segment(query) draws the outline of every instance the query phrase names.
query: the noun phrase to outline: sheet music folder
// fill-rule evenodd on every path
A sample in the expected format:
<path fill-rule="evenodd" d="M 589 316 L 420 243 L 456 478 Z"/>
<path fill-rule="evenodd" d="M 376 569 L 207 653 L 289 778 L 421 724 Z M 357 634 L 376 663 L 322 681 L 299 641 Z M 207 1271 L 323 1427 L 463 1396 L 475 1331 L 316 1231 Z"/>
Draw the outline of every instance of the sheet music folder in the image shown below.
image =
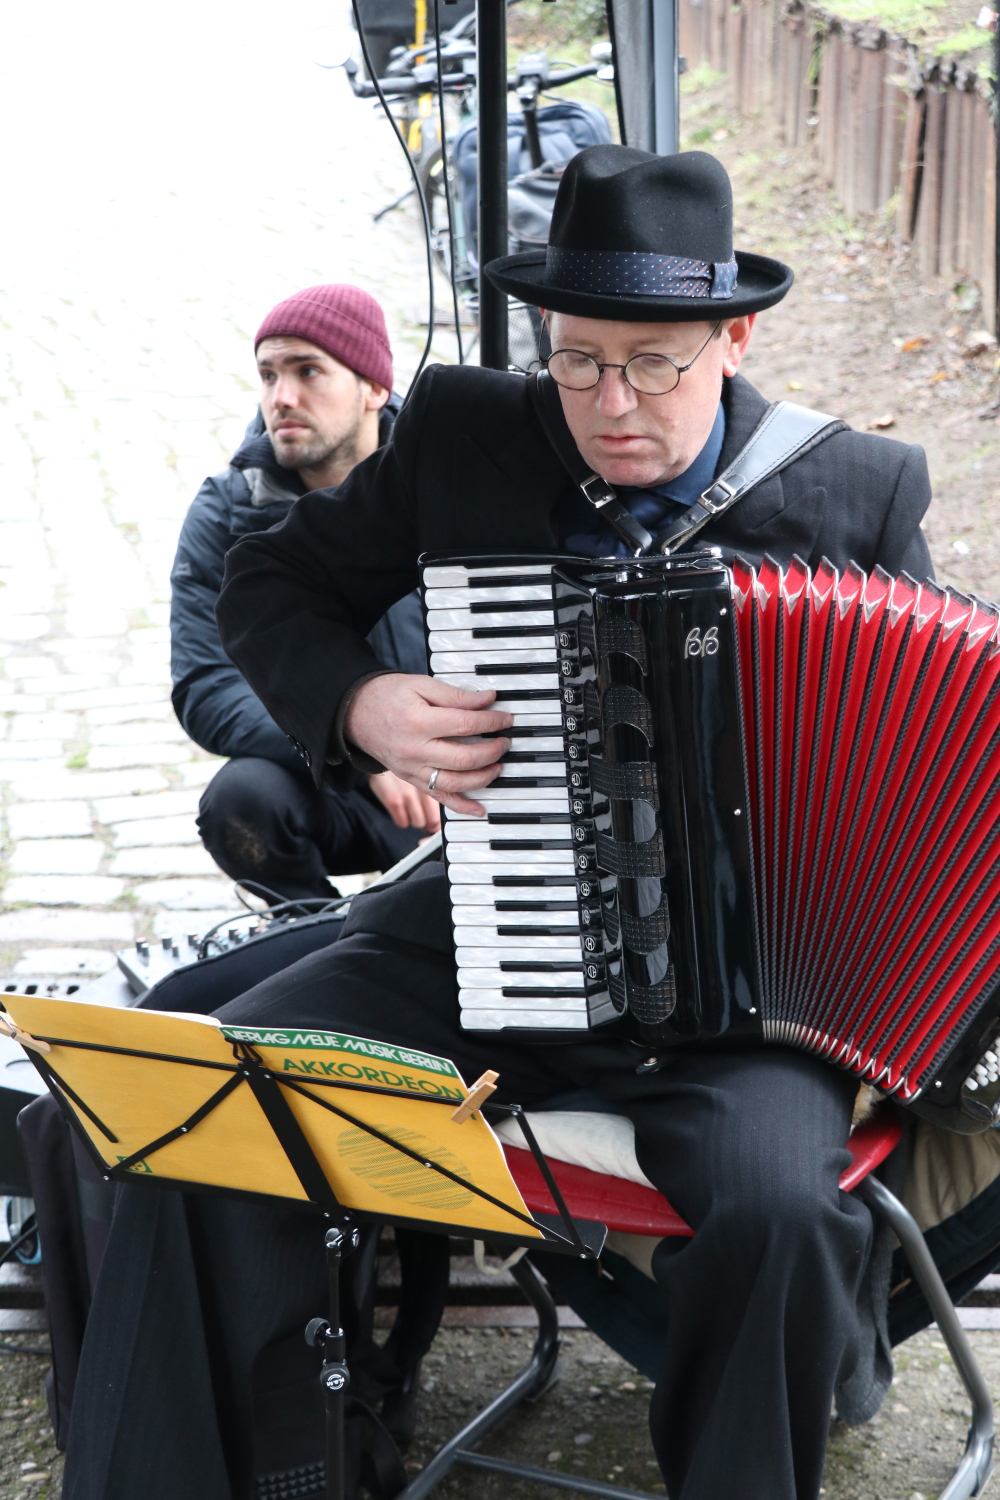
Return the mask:
<path fill-rule="evenodd" d="M 478 1110 L 459 1124 L 450 1117 L 470 1092 L 452 1062 L 422 1051 L 324 1030 L 227 1026 L 210 1016 L 113 1008 L 40 996 L 4 995 L 1 1008 L 23 1035 L 18 1037 L 105 1178 L 316 1206 L 335 1222 L 353 1216 L 591 1256 L 602 1249 L 605 1226 L 571 1219 L 525 1121 L 522 1127 L 554 1194 L 557 1215 L 530 1214 L 508 1170 L 500 1142 Z"/>

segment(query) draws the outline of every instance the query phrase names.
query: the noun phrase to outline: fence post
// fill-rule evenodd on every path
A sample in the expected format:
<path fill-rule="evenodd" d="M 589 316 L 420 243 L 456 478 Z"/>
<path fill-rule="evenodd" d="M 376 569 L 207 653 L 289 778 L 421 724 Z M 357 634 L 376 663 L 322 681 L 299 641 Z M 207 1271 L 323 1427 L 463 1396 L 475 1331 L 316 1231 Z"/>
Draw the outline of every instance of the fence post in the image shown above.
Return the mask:
<path fill-rule="evenodd" d="M 1000 15 L 996 15 L 994 22 L 994 71 L 992 109 L 993 127 L 993 170 L 992 174 L 993 204 L 992 218 L 994 233 L 993 277 L 992 295 L 990 302 L 994 334 L 1000 327 L 1000 180 L 1000 101 L 1000 31 Z"/>

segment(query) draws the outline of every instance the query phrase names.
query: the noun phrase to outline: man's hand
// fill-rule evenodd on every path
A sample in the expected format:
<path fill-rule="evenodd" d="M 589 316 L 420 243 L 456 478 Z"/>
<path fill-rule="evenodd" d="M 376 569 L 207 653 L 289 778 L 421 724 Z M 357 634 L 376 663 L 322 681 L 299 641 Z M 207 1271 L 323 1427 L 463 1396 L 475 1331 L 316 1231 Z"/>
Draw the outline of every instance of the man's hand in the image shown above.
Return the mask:
<path fill-rule="evenodd" d="M 368 777 L 370 790 L 388 812 L 396 826 L 404 829 L 410 827 L 422 830 L 429 835 L 439 831 L 441 824 L 440 806 L 434 798 L 397 777 L 390 771 Z"/>
<path fill-rule="evenodd" d="M 482 815 L 484 809 L 464 794 L 485 787 L 500 772 L 499 758 L 510 749 L 509 739 L 499 738 L 477 741 L 474 737 L 508 730 L 514 721 L 510 714 L 489 708 L 495 697 L 494 691 L 473 692 L 448 686 L 429 677 L 389 673 L 367 681 L 354 695 L 345 717 L 344 734 L 349 741 L 385 765 L 395 776 L 426 794 L 432 771 L 439 770 L 433 798 L 455 811 Z"/>

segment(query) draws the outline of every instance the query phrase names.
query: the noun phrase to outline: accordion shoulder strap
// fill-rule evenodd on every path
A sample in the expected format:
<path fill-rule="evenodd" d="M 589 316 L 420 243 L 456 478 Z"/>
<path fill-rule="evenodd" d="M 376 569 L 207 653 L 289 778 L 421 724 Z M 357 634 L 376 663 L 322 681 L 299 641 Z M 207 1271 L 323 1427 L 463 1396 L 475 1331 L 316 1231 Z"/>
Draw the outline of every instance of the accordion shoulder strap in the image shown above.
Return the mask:
<path fill-rule="evenodd" d="M 730 509 L 751 490 L 774 475 L 834 433 L 846 429 L 847 424 L 838 418 L 785 401 L 772 403 L 738 455 L 707 491 L 654 539 L 629 512 L 612 486 L 589 468 L 575 444 L 564 418 L 556 384 L 544 369 L 529 376 L 528 389 L 532 405 L 553 448 L 590 505 L 601 514 L 636 555 L 655 549 L 669 556 L 680 550 L 712 519 Z"/>
<path fill-rule="evenodd" d="M 730 509 L 749 492 L 838 431 L 846 430 L 847 424 L 838 418 L 788 402 L 780 401 L 771 405 L 737 456 L 694 503 L 654 539 L 653 546 L 668 556 L 683 548 L 698 531 L 711 520 Z"/>

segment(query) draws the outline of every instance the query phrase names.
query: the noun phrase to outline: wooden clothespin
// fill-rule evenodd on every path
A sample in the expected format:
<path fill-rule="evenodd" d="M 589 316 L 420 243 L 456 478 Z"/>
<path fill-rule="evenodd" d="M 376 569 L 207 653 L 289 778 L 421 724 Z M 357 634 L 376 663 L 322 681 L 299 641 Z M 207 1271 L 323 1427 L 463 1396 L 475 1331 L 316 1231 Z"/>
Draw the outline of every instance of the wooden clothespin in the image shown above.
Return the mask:
<path fill-rule="evenodd" d="M 0 1034 L 5 1036 L 17 1042 L 24 1047 L 42 1053 L 49 1053 L 52 1049 L 47 1042 L 36 1039 L 19 1028 L 8 1015 L 0 1015 Z"/>
<path fill-rule="evenodd" d="M 460 1124 L 470 1117 L 496 1090 L 496 1081 L 500 1075 L 495 1071 L 487 1069 L 472 1087 L 468 1095 L 455 1110 L 450 1117 L 453 1122 Z"/>

